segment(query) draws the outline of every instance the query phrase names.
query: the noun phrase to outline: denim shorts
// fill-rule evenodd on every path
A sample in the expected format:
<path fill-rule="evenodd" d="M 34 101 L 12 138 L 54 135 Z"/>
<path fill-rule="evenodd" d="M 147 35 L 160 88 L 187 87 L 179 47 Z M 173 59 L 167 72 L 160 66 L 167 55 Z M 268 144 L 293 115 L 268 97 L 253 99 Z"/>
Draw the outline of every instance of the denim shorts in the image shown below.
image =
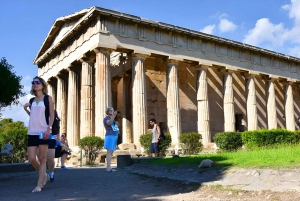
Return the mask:
<path fill-rule="evenodd" d="M 159 143 L 151 143 L 149 148 L 149 152 L 152 153 L 159 153 Z"/>

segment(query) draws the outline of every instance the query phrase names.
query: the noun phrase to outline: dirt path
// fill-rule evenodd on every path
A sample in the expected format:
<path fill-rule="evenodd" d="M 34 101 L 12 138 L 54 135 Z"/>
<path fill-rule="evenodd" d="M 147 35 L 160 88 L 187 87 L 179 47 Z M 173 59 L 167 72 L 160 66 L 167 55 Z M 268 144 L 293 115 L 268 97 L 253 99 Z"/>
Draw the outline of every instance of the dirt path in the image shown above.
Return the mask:
<path fill-rule="evenodd" d="M 55 181 L 52 183 L 47 183 L 46 187 L 39 193 L 30 193 L 35 186 L 37 178 L 37 173 L 35 172 L 10 174 L 0 173 L 0 201 L 35 200 L 126 200 L 188 200 L 188 201 L 197 200 L 248 200 L 262 201 L 269 200 L 280 200 L 284 201 L 295 200 L 300 200 L 299 194 L 295 192 L 247 191 L 228 189 L 224 189 L 220 186 L 211 187 L 182 181 L 170 180 L 166 178 L 157 178 L 150 176 L 142 176 L 127 170 L 119 169 L 117 172 L 107 173 L 103 166 L 91 168 L 73 168 L 69 170 L 63 170 L 57 169 L 55 175 Z"/>

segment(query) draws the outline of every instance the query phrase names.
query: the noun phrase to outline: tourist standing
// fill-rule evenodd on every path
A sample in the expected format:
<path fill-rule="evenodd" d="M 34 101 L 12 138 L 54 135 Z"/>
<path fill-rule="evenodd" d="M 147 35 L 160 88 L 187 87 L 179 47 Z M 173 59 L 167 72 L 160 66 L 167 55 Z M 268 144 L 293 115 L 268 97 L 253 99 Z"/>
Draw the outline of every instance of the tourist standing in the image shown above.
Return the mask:
<path fill-rule="evenodd" d="M 150 154 L 151 152 L 152 157 L 154 157 L 158 155 L 159 151 L 159 140 L 160 134 L 161 132 L 160 127 L 157 123 L 156 125 L 156 121 L 153 117 L 149 122 L 152 127 L 153 125 L 152 134 L 152 139 L 149 149 Z"/>
<path fill-rule="evenodd" d="M 106 160 L 106 171 L 112 172 L 118 170 L 111 168 L 111 159 L 114 151 L 116 150 L 118 137 L 118 132 L 115 131 L 117 126 L 117 131 L 118 129 L 119 124 L 115 119 L 115 118 L 118 113 L 118 111 L 113 111 L 115 110 L 111 107 L 106 108 L 106 112 L 107 116 L 103 119 L 103 123 L 106 131 L 105 135 L 104 144 L 104 148 L 107 149 Z"/>
<path fill-rule="evenodd" d="M 27 149 L 28 157 L 29 161 L 33 166 L 39 173 L 37 185 L 31 192 L 40 192 L 41 190 L 46 184 L 48 178 L 48 174 L 46 172 L 46 161 L 49 142 L 51 140 L 48 140 L 52 128 L 51 126 L 54 120 L 54 108 L 53 104 L 52 97 L 47 95 L 47 83 L 43 79 L 39 77 L 35 77 L 32 82 L 32 87 L 30 93 L 35 96 L 31 105 L 29 102 L 24 105 L 24 109 L 29 116 L 28 135 L 28 140 Z M 39 149 L 38 156 L 37 153 L 38 148 Z M 27 109 L 30 108 L 30 111 Z"/>

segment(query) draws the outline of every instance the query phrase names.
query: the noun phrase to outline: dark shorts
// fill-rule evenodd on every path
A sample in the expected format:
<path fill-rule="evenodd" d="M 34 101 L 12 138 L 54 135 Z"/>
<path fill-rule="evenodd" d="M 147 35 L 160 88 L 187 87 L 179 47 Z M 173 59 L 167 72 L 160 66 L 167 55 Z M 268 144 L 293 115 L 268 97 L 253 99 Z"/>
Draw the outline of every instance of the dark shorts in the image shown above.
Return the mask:
<path fill-rule="evenodd" d="M 56 145 L 56 139 L 50 139 L 49 141 L 49 145 L 48 149 L 55 149 Z"/>
<path fill-rule="evenodd" d="M 60 157 L 65 153 L 61 151 L 62 147 L 61 146 L 57 146 L 55 149 L 55 158 L 58 158 Z"/>
<path fill-rule="evenodd" d="M 150 145 L 149 152 L 152 153 L 159 153 L 159 143 L 151 143 Z"/>
<path fill-rule="evenodd" d="M 47 140 L 39 139 L 39 136 L 37 135 L 28 135 L 28 140 L 27 147 L 37 146 L 42 145 L 49 145 L 50 140 Z"/>

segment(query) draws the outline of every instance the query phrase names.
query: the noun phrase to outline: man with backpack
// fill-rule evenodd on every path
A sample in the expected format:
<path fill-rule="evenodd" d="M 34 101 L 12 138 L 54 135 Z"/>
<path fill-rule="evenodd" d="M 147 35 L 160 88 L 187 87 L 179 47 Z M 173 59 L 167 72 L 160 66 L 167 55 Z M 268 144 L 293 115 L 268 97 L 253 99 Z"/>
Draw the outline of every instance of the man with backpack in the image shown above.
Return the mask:
<path fill-rule="evenodd" d="M 59 119 L 56 109 L 54 112 L 54 121 L 52 127 L 52 136 L 57 136 L 52 138 L 54 139 L 51 139 L 49 144 L 47 156 L 47 164 L 49 171 L 50 181 L 53 182 L 54 180 L 54 176 L 55 160 L 55 156 L 56 142 L 59 141 L 60 141 L 60 117 Z"/>

